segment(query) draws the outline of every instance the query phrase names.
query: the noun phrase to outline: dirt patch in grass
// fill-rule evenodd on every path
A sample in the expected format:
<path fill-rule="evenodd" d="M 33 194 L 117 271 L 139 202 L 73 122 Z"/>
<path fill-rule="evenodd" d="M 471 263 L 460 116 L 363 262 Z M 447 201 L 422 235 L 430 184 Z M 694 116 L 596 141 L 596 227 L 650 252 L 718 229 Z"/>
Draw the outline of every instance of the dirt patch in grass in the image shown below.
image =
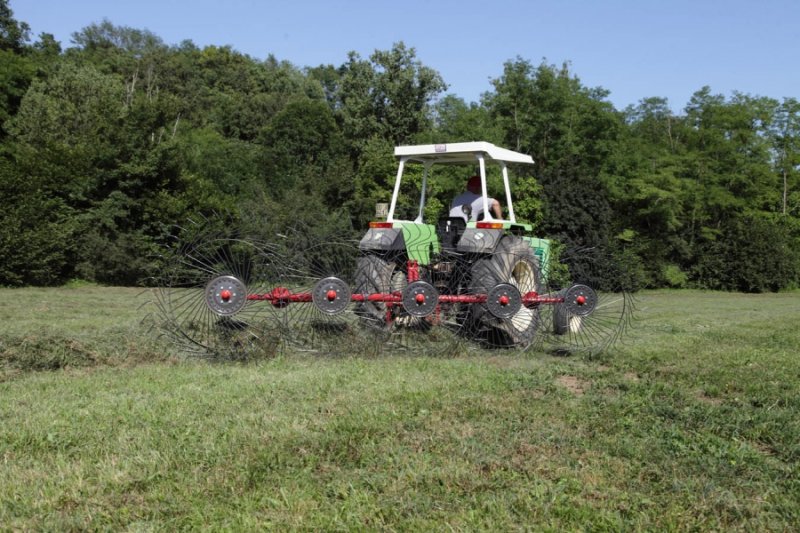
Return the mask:
<path fill-rule="evenodd" d="M 700 391 L 696 396 L 697 399 L 703 403 L 708 405 L 717 406 L 721 405 L 723 403 L 723 399 L 718 397 L 714 397 L 707 395 L 705 391 Z"/>
<path fill-rule="evenodd" d="M 556 378 L 555 382 L 566 389 L 571 393 L 577 396 L 582 396 L 591 384 L 587 381 L 581 379 L 575 376 L 567 375 L 563 375 Z"/>

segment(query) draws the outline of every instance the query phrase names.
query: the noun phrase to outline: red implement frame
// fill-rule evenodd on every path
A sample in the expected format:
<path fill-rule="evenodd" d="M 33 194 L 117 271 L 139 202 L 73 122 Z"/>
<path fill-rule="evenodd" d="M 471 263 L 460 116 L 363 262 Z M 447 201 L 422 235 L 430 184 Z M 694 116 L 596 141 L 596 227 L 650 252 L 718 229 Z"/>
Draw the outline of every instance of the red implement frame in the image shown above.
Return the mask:
<path fill-rule="evenodd" d="M 269 301 L 273 306 L 281 308 L 286 306 L 290 303 L 305 302 L 313 302 L 312 294 L 307 292 L 293 293 L 288 288 L 277 287 L 268 293 L 260 294 L 248 294 L 247 301 Z M 378 302 L 387 304 L 387 321 L 391 307 L 398 304 L 402 304 L 402 292 L 397 291 L 389 293 L 351 294 L 351 302 Z M 464 294 L 462 295 L 438 295 L 438 303 L 482 304 L 487 302 L 488 294 Z M 528 292 L 522 296 L 522 304 L 527 307 L 534 307 L 541 304 L 556 304 L 565 302 L 563 297 L 541 296 L 535 292 Z M 410 259 L 407 263 L 407 279 L 408 283 L 419 281 L 420 277 L 418 261 Z M 333 292 L 332 299 L 336 297 L 335 291 L 329 291 Z"/>
<path fill-rule="evenodd" d="M 312 294 L 308 292 L 293 293 L 288 288 L 278 287 L 267 293 L 259 294 L 248 294 L 247 301 L 267 301 L 277 307 L 284 307 L 290 303 L 305 302 L 312 302 Z M 402 293 L 397 291 L 389 293 L 351 294 L 351 302 L 379 302 L 389 304 L 402 304 Z M 438 303 L 485 304 L 488 298 L 488 294 L 464 294 L 462 295 L 438 295 Z M 522 304 L 529 308 L 542 304 L 555 304 L 564 302 L 564 297 L 541 296 L 535 292 L 529 292 L 522 296 Z"/>
<path fill-rule="evenodd" d="M 284 287 L 276 287 L 271 292 L 260 294 L 248 294 L 247 301 L 266 301 L 279 308 L 285 307 L 291 303 L 306 302 L 313 302 L 312 293 L 306 292 L 293 292 L 289 289 Z M 351 302 L 378 302 L 386 304 L 386 320 L 388 324 L 392 321 L 392 308 L 397 305 L 402 305 L 403 298 L 400 290 L 389 293 L 352 294 L 350 298 Z M 463 294 L 461 295 L 438 295 L 438 303 L 483 304 L 487 302 L 488 294 Z M 541 296 L 535 292 L 529 292 L 521 296 L 522 305 L 531 308 L 543 304 L 556 304 L 565 302 L 563 297 Z M 419 281 L 420 277 L 418 261 L 410 259 L 407 263 L 407 279 L 408 283 Z M 338 295 L 332 290 L 327 293 L 331 300 L 335 299 Z M 439 312 L 438 304 L 435 311 Z"/>

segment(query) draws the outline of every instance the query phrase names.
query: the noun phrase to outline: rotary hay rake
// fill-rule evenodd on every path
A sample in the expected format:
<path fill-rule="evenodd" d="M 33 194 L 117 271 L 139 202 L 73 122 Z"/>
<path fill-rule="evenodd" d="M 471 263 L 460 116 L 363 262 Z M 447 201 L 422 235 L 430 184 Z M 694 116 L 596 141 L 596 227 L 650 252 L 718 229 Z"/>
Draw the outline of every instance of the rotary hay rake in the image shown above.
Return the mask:
<path fill-rule="evenodd" d="M 618 340 L 630 322 L 634 307 L 630 292 L 624 289 L 624 272 L 597 250 L 562 251 L 560 262 L 551 257 L 544 261 L 521 239 L 511 235 L 485 236 L 499 241 L 491 244 L 492 253 L 474 253 L 443 249 L 434 253 L 428 240 L 407 231 L 403 250 L 368 250 L 362 241 L 313 241 L 304 227 L 278 233 L 270 242 L 242 237 L 225 224 L 206 220 L 180 228 L 175 244 L 165 253 L 163 271 L 153 292 L 160 330 L 186 354 L 202 357 L 239 360 L 291 351 L 311 352 L 326 355 L 374 355 L 397 351 L 435 355 L 455 355 L 472 346 L 592 354 L 605 350 Z M 425 265 L 410 256 L 426 257 Z"/>

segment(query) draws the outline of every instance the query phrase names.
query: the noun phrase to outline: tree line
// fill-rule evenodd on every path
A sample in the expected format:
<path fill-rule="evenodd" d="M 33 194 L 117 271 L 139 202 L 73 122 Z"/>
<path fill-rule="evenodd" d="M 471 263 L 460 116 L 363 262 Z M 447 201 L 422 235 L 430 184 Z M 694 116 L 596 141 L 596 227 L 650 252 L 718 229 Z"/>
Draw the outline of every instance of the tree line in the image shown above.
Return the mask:
<path fill-rule="evenodd" d="M 681 113 L 674 113 L 665 98 L 649 97 L 623 110 L 614 109 L 604 88 L 584 86 L 568 65 L 535 64 L 519 56 L 509 61 L 477 104 L 447 93 L 446 81 L 402 42 L 364 58 L 352 51 L 342 64 L 300 68 L 271 56 L 261 61 L 225 46 L 168 45 L 151 32 L 100 21 L 74 33 L 67 49 L 46 32 L 34 40 L 26 23 L 15 19 L 6 0 L 0 0 L 0 193 L 0 285 L 56 285 L 75 278 L 111 284 L 139 285 L 157 270 L 159 250 L 180 223 L 190 218 L 223 212 L 265 233 L 286 225 L 301 223 L 320 238 L 357 236 L 374 215 L 375 203 L 388 200 L 395 173 L 394 145 L 484 140 L 534 156 L 535 166 L 515 169 L 515 213 L 536 226 L 536 233 L 572 246 L 604 248 L 625 265 L 635 287 L 688 287 L 759 292 L 800 286 L 800 103 L 796 98 L 777 99 L 738 93 L 725 97 L 704 86 L 693 95 Z M 430 185 L 427 214 L 435 217 L 463 186 L 463 177 L 452 173 Z"/>

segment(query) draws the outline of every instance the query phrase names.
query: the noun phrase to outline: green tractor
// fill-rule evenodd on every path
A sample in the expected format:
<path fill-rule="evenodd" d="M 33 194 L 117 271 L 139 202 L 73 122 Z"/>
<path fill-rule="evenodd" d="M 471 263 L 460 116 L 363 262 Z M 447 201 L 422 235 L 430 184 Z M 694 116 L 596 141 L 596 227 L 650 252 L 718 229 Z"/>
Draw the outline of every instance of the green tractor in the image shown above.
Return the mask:
<path fill-rule="evenodd" d="M 511 193 L 508 164 L 534 164 L 531 156 L 504 149 L 487 142 L 465 142 L 461 143 L 396 147 L 394 155 L 400 160 L 393 192 L 385 220 L 373 222 L 359 244 L 362 255 L 358 260 L 355 292 L 361 294 L 405 294 L 403 305 L 399 306 L 379 297 L 360 302 L 356 313 L 377 325 L 410 322 L 407 317 L 426 318 L 427 322 L 449 322 L 472 337 L 493 345 L 526 345 L 533 339 L 540 325 L 540 308 L 542 304 L 563 305 L 563 295 L 543 295 L 550 268 L 550 241 L 532 236 L 532 225 L 516 221 Z M 442 165 L 465 165 L 479 168 L 479 174 L 473 180 L 473 193 L 463 205 L 454 205 L 447 216 L 434 221 L 425 221 L 426 189 L 435 168 Z M 412 220 L 398 219 L 396 214 L 404 174 L 411 165 L 421 165 L 423 171 L 416 217 Z M 487 168 L 491 164 L 499 167 L 504 187 L 507 219 L 494 218 L 491 207 L 493 202 L 487 194 Z M 597 296 L 587 286 L 568 295 L 581 303 L 571 305 L 582 313 L 589 312 Z M 575 320 L 569 324 L 571 314 L 559 311 L 553 316 L 563 316 L 555 332 L 581 327 Z"/>

